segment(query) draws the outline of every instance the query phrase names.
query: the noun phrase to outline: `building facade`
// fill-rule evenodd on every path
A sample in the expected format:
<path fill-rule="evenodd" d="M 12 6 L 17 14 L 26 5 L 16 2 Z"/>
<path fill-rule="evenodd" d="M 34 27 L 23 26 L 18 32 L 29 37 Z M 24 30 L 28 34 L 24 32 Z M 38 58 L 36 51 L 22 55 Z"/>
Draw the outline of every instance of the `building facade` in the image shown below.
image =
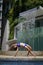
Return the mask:
<path fill-rule="evenodd" d="M 14 32 L 14 39 L 16 37 L 17 38 L 17 42 L 23 42 L 27 43 L 32 46 L 33 50 L 41 50 L 42 52 L 43 48 L 43 7 L 39 6 L 39 8 L 35 8 L 21 13 L 19 15 L 19 21 L 21 21 L 21 23 L 19 23 L 16 27 L 15 25 Z"/>

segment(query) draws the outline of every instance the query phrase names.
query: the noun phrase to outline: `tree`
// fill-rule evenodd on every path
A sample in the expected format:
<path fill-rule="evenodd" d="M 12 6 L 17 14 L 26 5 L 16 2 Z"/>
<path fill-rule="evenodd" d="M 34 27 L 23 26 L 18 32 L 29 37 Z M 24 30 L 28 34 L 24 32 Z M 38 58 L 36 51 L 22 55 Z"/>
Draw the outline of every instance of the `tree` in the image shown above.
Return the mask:
<path fill-rule="evenodd" d="M 13 0 L 11 1 L 12 3 L 12 7 L 9 12 L 8 17 L 8 18 L 10 22 L 10 38 L 12 39 L 14 35 L 13 36 L 14 30 L 14 26 L 16 26 L 19 22 L 18 21 L 19 17 L 19 13 L 30 9 L 33 8 L 40 6 L 43 6 L 43 0 Z M 21 22 L 21 21 L 20 20 L 20 22 Z"/>

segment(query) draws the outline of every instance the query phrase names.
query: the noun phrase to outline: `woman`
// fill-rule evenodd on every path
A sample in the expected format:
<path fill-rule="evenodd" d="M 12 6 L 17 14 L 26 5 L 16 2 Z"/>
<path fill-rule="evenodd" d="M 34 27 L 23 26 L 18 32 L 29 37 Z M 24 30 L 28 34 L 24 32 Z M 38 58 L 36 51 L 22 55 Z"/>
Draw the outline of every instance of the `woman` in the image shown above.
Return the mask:
<path fill-rule="evenodd" d="M 27 56 L 28 56 L 30 52 L 31 55 L 35 55 L 31 52 L 32 50 L 31 46 L 25 43 L 15 43 L 17 44 L 12 44 L 9 49 L 10 50 L 16 50 L 16 54 L 14 55 L 17 55 L 18 49 L 18 47 L 23 47 L 27 49 L 28 51 Z"/>

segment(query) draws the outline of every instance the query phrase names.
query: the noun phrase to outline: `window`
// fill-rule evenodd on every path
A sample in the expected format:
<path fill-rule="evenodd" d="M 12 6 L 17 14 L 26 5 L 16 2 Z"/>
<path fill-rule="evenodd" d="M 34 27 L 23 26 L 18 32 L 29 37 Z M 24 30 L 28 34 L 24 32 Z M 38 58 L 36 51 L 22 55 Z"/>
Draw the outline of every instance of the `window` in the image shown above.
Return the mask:
<path fill-rule="evenodd" d="M 43 19 L 38 19 L 40 20 L 36 20 L 35 23 L 35 27 L 42 27 L 43 25 Z"/>
<path fill-rule="evenodd" d="M 1 35 L 1 28 L 0 30 L 0 37 Z"/>
<path fill-rule="evenodd" d="M 4 1 L 2 0 L 0 0 L 0 1 Z"/>
<path fill-rule="evenodd" d="M 0 22 L 0 29 L 1 27 L 1 20 Z"/>
<path fill-rule="evenodd" d="M 1 4 L 0 2 L 0 6 L 1 8 Z"/>
<path fill-rule="evenodd" d="M 1 13 L 0 11 L 0 15 L 1 17 Z"/>
<path fill-rule="evenodd" d="M 2 17 L 2 12 L 0 12 L 0 17 Z"/>
<path fill-rule="evenodd" d="M 4 0 L 0 0 L 1 4 L 3 1 Z"/>

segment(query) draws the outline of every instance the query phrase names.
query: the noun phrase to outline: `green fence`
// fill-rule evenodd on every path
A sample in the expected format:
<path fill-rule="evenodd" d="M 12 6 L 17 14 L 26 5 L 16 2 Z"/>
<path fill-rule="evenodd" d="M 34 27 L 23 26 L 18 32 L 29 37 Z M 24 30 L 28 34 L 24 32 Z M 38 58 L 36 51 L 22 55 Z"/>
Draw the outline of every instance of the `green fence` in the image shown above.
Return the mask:
<path fill-rule="evenodd" d="M 23 42 L 27 43 L 32 46 L 33 50 L 41 50 L 42 52 L 43 48 L 43 27 L 39 27 L 35 28 L 29 29 L 24 29 L 21 31 L 22 30 L 18 31 L 17 36 L 18 41 L 16 42 Z"/>

